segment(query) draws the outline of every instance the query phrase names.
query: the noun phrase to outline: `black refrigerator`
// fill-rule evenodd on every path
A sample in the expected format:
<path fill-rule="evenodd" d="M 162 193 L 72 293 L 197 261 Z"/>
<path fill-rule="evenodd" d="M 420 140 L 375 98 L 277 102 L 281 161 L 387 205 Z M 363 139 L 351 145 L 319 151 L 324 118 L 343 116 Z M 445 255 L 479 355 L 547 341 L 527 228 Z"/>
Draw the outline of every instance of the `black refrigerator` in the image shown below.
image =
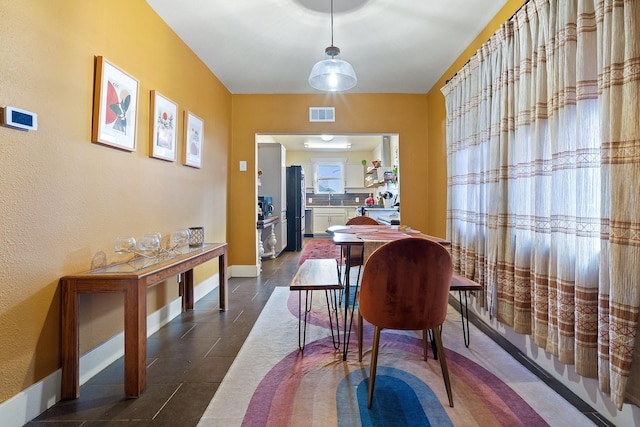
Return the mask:
<path fill-rule="evenodd" d="M 286 167 L 286 187 L 287 209 L 287 242 L 286 251 L 300 251 L 302 248 L 302 242 L 304 234 L 305 220 L 305 180 L 303 166 L 296 165 Z"/>

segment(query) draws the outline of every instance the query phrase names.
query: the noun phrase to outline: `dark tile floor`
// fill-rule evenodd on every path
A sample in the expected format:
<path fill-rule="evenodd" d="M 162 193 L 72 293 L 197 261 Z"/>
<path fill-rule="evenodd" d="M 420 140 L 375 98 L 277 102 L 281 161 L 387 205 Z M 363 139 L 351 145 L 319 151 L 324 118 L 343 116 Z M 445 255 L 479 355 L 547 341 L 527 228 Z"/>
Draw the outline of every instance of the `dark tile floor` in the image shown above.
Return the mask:
<path fill-rule="evenodd" d="M 193 311 L 185 312 L 148 338 L 148 350 L 147 389 L 138 399 L 124 399 L 123 370 L 123 358 L 119 359 L 82 386 L 79 399 L 60 402 L 26 425 L 32 427 L 155 426 L 196 426 L 275 287 L 288 285 L 296 270 L 300 252 L 284 252 L 276 259 L 263 262 L 263 272 L 259 278 L 230 278 L 229 283 L 229 307 L 227 312 L 219 312 L 218 292 L 212 292 L 197 302 Z M 560 384 L 546 376 L 540 376 L 541 380 L 546 382 L 600 426 L 611 426 L 592 409 Z M 475 324 L 535 373 L 539 371 L 515 347 L 472 317 Z"/>

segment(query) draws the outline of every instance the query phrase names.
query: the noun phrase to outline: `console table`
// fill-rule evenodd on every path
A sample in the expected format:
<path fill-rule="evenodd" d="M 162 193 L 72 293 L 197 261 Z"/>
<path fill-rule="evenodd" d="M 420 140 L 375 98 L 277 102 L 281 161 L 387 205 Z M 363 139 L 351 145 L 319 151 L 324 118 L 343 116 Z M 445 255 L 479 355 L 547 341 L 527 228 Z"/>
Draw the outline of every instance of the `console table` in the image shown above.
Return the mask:
<path fill-rule="evenodd" d="M 263 220 L 257 220 L 258 240 L 258 252 L 260 258 L 265 257 L 270 257 L 271 259 L 275 259 L 277 254 L 275 249 L 277 242 L 275 231 L 275 225 L 280 222 L 279 216 L 275 215 L 272 215 Z M 270 233 L 267 239 L 268 250 L 266 252 L 262 241 L 263 237 L 263 229 L 271 228 Z"/>
<path fill-rule="evenodd" d="M 193 309 L 194 301 L 194 283 L 193 268 L 205 262 L 217 257 L 219 261 L 219 288 L 220 310 L 225 311 L 228 304 L 227 279 L 227 243 L 210 243 L 196 248 L 186 247 L 183 253 L 168 257 L 148 258 L 136 258 L 128 262 L 116 264 L 79 274 L 65 276 L 60 279 L 62 300 L 61 305 L 62 328 L 61 335 L 62 376 L 61 393 L 62 399 L 73 399 L 79 397 L 79 357 L 78 298 L 80 293 L 123 293 L 124 299 L 124 381 L 126 397 L 138 397 L 146 389 L 147 327 L 147 289 L 173 276 L 182 275 L 179 283 L 183 310 Z"/>

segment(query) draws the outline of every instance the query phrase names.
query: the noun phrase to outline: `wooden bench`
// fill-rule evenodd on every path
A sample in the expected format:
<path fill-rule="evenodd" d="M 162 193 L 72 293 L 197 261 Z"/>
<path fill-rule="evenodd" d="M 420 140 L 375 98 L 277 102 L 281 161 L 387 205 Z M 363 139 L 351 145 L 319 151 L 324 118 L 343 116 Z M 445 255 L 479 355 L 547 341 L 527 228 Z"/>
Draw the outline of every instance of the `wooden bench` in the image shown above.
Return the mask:
<path fill-rule="evenodd" d="M 338 350 L 340 343 L 337 306 L 338 308 L 337 296 L 336 291 L 342 290 L 343 286 L 338 277 L 338 267 L 336 259 L 307 259 L 301 265 L 290 283 L 290 291 L 298 291 L 299 295 L 299 327 L 298 342 L 300 350 L 304 350 L 306 341 L 306 333 L 308 316 L 311 310 L 313 297 L 311 293 L 315 290 L 324 290 L 326 298 L 332 337 L 334 348 Z M 303 290 L 305 293 L 304 327 L 300 324 L 303 320 L 301 295 Z M 336 334 L 334 334 L 334 329 L 333 320 L 335 317 Z"/>
<path fill-rule="evenodd" d="M 460 306 L 460 310 L 462 318 L 462 323 L 463 337 L 465 345 L 468 349 L 470 342 L 470 336 L 467 291 L 482 291 L 483 287 L 479 284 L 463 276 L 454 273 L 451 280 L 450 287 L 450 291 L 458 291 Z M 432 350 L 434 355 L 434 359 L 437 359 L 437 351 L 430 331 L 429 334 L 429 339 L 432 345 Z M 463 303 L 462 296 L 464 292 L 464 301 Z"/>
<path fill-rule="evenodd" d="M 462 321 L 463 336 L 465 345 L 468 349 L 470 341 L 469 318 L 468 308 L 467 291 L 482 291 L 483 287 L 479 284 L 463 276 L 453 274 L 450 287 L 450 291 L 458 291 Z M 462 297 L 463 292 L 464 294 L 464 308 Z"/>

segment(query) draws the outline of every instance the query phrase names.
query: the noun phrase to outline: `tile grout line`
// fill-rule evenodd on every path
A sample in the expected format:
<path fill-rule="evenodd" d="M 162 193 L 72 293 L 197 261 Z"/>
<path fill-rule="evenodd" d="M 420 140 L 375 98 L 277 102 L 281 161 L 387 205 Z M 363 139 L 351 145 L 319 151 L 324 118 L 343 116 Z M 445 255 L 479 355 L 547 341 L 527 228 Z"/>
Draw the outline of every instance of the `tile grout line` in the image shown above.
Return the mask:
<path fill-rule="evenodd" d="M 241 310 L 240 312 L 233 321 L 232 323 L 235 323 L 240 317 L 244 312 L 244 310 Z"/>
<path fill-rule="evenodd" d="M 214 344 L 213 344 L 204 356 L 206 358 L 212 352 L 214 348 L 221 340 L 221 339 L 222 338 L 218 337 Z"/>
<path fill-rule="evenodd" d="M 180 383 L 179 385 L 159 409 L 154 415 L 151 419 L 154 420 L 164 408 L 182 386 L 185 383 Z"/>
<path fill-rule="evenodd" d="M 188 335 L 197 325 L 198 324 L 195 324 L 185 332 L 180 338 L 181 339 L 182 339 Z"/>

